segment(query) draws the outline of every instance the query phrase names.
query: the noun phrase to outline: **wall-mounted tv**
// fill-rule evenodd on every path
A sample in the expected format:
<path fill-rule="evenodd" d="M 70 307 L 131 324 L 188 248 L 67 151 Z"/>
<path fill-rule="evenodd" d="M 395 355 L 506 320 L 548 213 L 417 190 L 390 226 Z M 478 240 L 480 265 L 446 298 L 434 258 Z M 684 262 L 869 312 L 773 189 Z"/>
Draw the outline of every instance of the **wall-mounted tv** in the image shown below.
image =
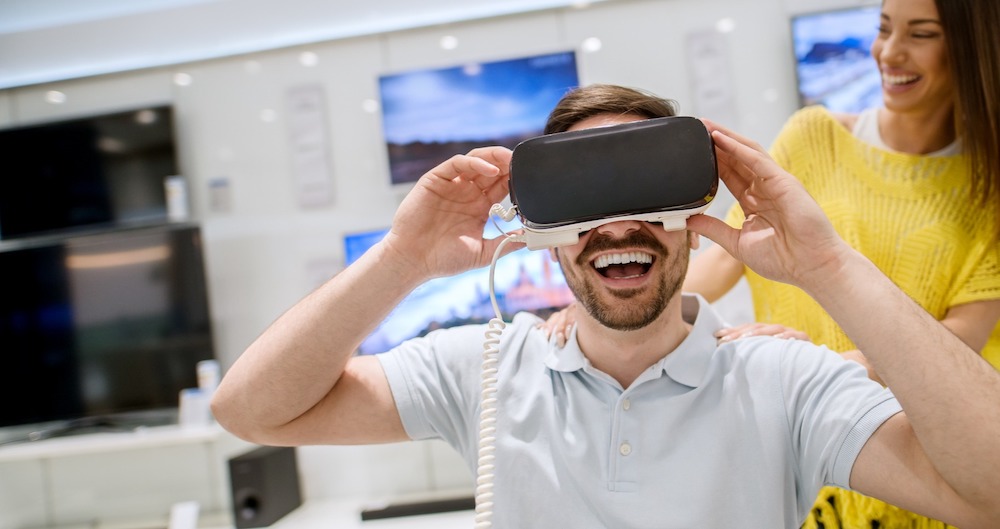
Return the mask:
<path fill-rule="evenodd" d="M 455 276 L 434 279 L 417 288 L 400 304 L 360 346 L 358 354 L 372 354 L 386 351 L 409 338 L 423 335 L 435 329 L 471 323 L 486 323 L 495 316 L 489 293 L 489 267 L 466 271 Z M 566 306 L 574 299 L 567 285 L 558 263 L 552 261 L 548 250 L 532 251 L 522 248 L 499 259 L 495 271 L 494 285 L 498 304 L 505 320 L 509 322 L 515 312 L 527 311 L 545 317 Z M 374 230 L 361 233 L 348 234 L 344 238 L 347 264 L 351 263 L 386 234 L 387 230 Z M 504 232 L 519 228 L 519 224 L 499 222 Z M 492 238 L 500 233 L 491 225 L 487 225 L 486 236 Z"/>
<path fill-rule="evenodd" d="M 810 13 L 794 16 L 791 20 L 791 30 L 795 55 L 798 90 L 801 105 L 821 104 L 834 111 L 856 113 L 867 108 L 881 106 L 882 100 L 880 74 L 870 52 L 871 44 L 877 36 L 880 22 L 880 7 L 876 5 Z"/>
<path fill-rule="evenodd" d="M 478 62 L 443 68 L 415 70 L 379 76 L 379 85 L 383 118 L 383 130 L 388 152 L 391 184 L 411 184 L 428 170 L 452 156 L 485 145 L 502 145 L 511 148 L 525 139 L 542 134 L 547 116 L 561 97 L 579 84 L 575 54 L 572 50 L 492 62 Z"/>
<path fill-rule="evenodd" d="M 178 174 L 172 107 L 154 106 L 113 113 L 0 130 L 0 158 L 3 170 L 0 180 L 0 238 L 7 239 L 85 228 L 164 221 L 167 217 L 164 183 L 165 177 Z"/>
<path fill-rule="evenodd" d="M 0 438 L 21 426 L 56 431 L 70 424 L 145 425 L 175 421 L 180 389 L 197 387 L 196 363 L 215 357 L 200 231 L 195 225 L 174 224 L 68 237 L 12 241 L 0 244 L 1 295 L 0 306 Z"/>

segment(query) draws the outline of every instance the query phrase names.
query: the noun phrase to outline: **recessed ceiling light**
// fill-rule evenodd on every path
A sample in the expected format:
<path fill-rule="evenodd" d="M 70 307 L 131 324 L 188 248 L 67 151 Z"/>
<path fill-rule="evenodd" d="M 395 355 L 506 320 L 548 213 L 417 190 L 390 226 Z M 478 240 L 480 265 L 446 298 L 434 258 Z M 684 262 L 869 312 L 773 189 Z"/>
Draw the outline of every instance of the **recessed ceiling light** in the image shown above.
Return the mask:
<path fill-rule="evenodd" d="M 176 86 L 190 86 L 193 82 L 193 78 L 190 74 L 179 72 L 174 75 L 173 80 Z"/>
<path fill-rule="evenodd" d="M 457 37 L 448 35 L 450 36 L 443 36 L 440 40 L 440 47 L 445 50 L 455 50 L 458 46 L 458 41 Z"/>
<path fill-rule="evenodd" d="M 596 37 L 591 37 L 584 40 L 581 45 L 582 50 L 585 52 L 591 53 L 599 51 L 603 45 L 602 41 Z"/>
<path fill-rule="evenodd" d="M 723 33 L 728 33 L 732 32 L 735 28 L 736 24 L 735 20 L 729 17 L 720 19 L 716 22 L 715 27 L 716 31 Z"/>
<path fill-rule="evenodd" d="M 45 99 L 46 101 L 52 104 L 61 104 L 66 102 L 67 98 L 66 94 L 60 91 L 52 90 L 45 93 Z"/>
<path fill-rule="evenodd" d="M 299 59 L 300 63 L 304 66 L 309 67 L 313 67 L 317 65 L 319 61 L 318 55 L 316 53 L 309 51 L 300 54 Z"/>

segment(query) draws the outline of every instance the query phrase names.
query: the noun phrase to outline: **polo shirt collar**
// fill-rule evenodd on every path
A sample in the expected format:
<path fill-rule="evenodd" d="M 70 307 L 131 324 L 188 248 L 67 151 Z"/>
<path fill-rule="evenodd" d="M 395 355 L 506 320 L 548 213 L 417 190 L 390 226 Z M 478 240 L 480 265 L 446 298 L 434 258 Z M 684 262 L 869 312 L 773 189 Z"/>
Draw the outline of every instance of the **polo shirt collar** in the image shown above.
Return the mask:
<path fill-rule="evenodd" d="M 690 387 L 697 387 L 703 379 L 709 365 L 712 353 L 717 348 L 717 340 L 714 333 L 725 325 L 719 316 L 701 296 L 696 294 L 683 294 L 681 303 L 682 317 L 687 323 L 692 324 L 692 330 L 679 346 L 651 367 L 657 372 L 664 372 L 673 380 Z M 571 372 L 582 369 L 590 363 L 582 352 L 577 341 L 576 328 L 574 325 L 564 347 L 560 349 L 552 338 L 549 343 L 549 351 L 545 360 L 545 365 L 554 371 Z"/>

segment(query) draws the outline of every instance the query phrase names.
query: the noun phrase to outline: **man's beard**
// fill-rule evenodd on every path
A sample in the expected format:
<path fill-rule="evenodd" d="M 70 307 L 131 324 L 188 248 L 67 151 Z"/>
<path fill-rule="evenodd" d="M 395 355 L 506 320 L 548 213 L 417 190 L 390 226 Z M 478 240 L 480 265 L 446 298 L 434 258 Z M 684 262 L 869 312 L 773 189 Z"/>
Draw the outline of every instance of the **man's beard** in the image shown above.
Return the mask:
<path fill-rule="evenodd" d="M 680 289 L 686 272 L 688 262 L 686 253 L 678 252 L 669 263 L 664 261 L 671 256 L 659 241 L 646 232 L 636 231 L 621 239 L 615 239 L 596 233 L 591 238 L 586 247 L 576 260 L 575 268 L 567 266 L 560 252 L 559 259 L 568 285 L 582 307 L 601 324 L 614 330 L 627 331 L 643 328 L 657 319 Z M 650 251 L 666 272 L 657 277 L 652 299 L 645 303 L 635 299 L 647 289 L 616 289 L 606 291 L 616 299 L 610 304 L 603 301 L 597 291 L 598 285 L 585 279 L 586 275 L 577 275 L 577 270 L 584 271 L 591 267 L 590 261 L 595 253 L 624 248 L 644 248 Z"/>

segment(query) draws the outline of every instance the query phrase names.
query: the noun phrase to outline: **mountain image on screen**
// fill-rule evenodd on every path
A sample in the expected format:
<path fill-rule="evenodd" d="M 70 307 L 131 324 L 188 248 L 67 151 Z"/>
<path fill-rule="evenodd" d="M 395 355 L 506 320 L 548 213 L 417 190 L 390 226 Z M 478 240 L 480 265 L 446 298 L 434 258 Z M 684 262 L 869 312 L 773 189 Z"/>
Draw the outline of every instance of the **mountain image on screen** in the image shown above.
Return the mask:
<path fill-rule="evenodd" d="M 567 91 L 578 86 L 575 52 L 569 51 L 500 61 L 471 63 L 447 68 L 416 70 L 380 76 L 379 82 L 384 132 L 388 156 L 391 181 L 393 185 L 412 183 L 431 168 L 455 154 L 467 152 L 474 148 L 489 145 L 500 145 L 512 148 L 521 141 L 542 134 L 548 114 Z"/>

